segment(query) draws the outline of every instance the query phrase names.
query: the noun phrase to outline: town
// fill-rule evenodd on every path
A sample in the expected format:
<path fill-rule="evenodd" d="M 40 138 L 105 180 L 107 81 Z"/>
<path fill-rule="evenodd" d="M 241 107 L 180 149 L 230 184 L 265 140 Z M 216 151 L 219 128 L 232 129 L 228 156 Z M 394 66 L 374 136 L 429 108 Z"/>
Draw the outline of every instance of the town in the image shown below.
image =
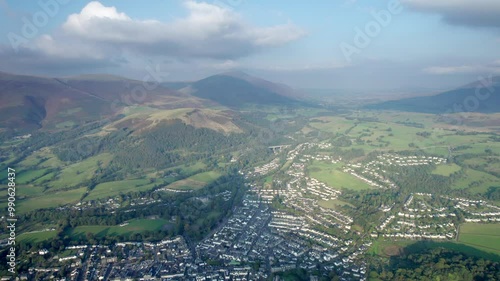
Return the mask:
<path fill-rule="evenodd" d="M 54 278 L 56 274 L 67 277 L 63 280 L 265 280 L 274 274 L 293 269 L 304 269 L 317 274 L 336 271 L 341 280 L 366 280 L 368 267 L 364 257 L 375 239 L 419 239 L 452 240 L 457 238 L 459 225 L 458 212 L 464 222 L 500 222 L 500 208 L 485 201 L 415 192 L 409 195 L 403 204 L 379 205 L 379 210 L 383 215 L 376 228 L 367 236 L 354 227 L 354 217 L 343 209 L 325 206 L 323 202 L 335 202 L 343 193 L 342 188 L 331 186 L 308 175 L 308 166 L 313 160 L 328 165 L 343 165 L 338 170 L 365 183 L 374 189 L 387 190 L 398 188 L 387 176 L 387 171 L 391 166 L 407 167 L 426 165 L 440 165 L 447 162 L 444 158 L 425 156 L 405 156 L 392 153 L 378 155 L 376 159 L 366 162 L 343 161 L 341 157 L 326 153 L 331 147 L 325 143 L 303 143 L 287 150 L 276 151 L 276 157 L 268 163 L 240 172 L 247 180 L 248 192 L 226 221 L 199 243 L 190 244 L 181 236 L 154 242 L 120 242 L 113 245 L 80 245 L 68 246 L 62 252 L 50 253 L 45 248 L 29 254 L 33 256 L 50 257 L 43 267 L 35 265 L 20 276 L 20 280 L 38 280 Z M 59 207 L 58 211 L 103 208 L 110 212 L 118 212 L 126 206 L 130 212 L 135 207 L 161 203 L 159 199 L 148 197 L 131 198 L 124 195 L 114 198 L 95 200 Z M 212 196 L 229 200 L 231 193 L 226 191 Z M 153 192 L 181 192 L 161 187 Z M 261 179 L 274 174 L 272 181 L 266 184 Z M 285 163 L 281 162 L 279 155 L 285 151 Z M 59 272 L 63 267 L 67 272 Z"/>

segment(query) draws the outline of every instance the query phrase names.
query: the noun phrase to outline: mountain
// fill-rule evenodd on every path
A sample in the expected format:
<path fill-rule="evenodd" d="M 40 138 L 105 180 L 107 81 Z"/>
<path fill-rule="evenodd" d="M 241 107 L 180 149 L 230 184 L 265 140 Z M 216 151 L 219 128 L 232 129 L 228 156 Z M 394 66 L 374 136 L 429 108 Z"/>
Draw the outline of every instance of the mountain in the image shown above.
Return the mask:
<path fill-rule="evenodd" d="M 255 86 L 266 89 L 279 95 L 288 97 L 293 98 L 298 98 L 302 97 L 301 93 L 300 93 L 287 85 L 281 83 L 277 83 L 273 82 L 253 76 L 241 71 L 233 71 L 229 72 L 223 73 L 223 75 L 229 76 L 247 81 Z"/>
<path fill-rule="evenodd" d="M 0 127 L 11 128 L 21 131 L 38 129 L 49 123 L 60 123 L 67 120 L 67 115 L 72 115 L 72 118 L 77 118 L 83 121 L 94 119 L 101 114 L 111 113 L 109 102 L 93 94 L 73 88 L 63 83 L 57 79 L 40 77 L 15 75 L 0 72 Z"/>
<path fill-rule="evenodd" d="M 232 107 L 240 107 L 246 104 L 273 105 L 288 105 L 296 103 L 294 99 L 281 95 L 268 87 L 250 82 L 245 79 L 223 74 L 219 75 L 215 75 L 198 81 L 190 85 L 193 90 L 192 95 L 205 99 L 210 100 L 225 106 Z"/>
<path fill-rule="evenodd" d="M 449 91 L 436 95 L 407 98 L 379 103 L 366 106 L 367 109 L 386 110 L 393 110 L 415 112 L 440 114 L 449 113 L 468 112 L 491 113 L 500 112 L 500 76 L 482 81 L 477 81 L 466 85 L 457 89 Z"/>
<path fill-rule="evenodd" d="M 49 130 L 69 129 L 76 125 L 105 119 L 114 121 L 104 129 L 113 130 L 125 127 L 132 128 L 137 131 L 148 129 L 173 119 L 179 120 L 186 124 L 201 128 L 207 128 L 225 133 L 242 131 L 231 121 L 238 117 L 238 112 L 230 109 L 239 107 L 246 104 L 271 105 L 289 105 L 298 103 L 292 97 L 293 90 L 285 85 L 277 84 L 239 72 L 235 72 L 216 75 L 194 82 L 171 82 L 160 85 L 146 84 L 141 81 L 116 76 L 94 74 L 60 78 L 53 78 L 11 74 L 0 72 L 0 131 L 13 131 L 19 133 L 29 132 L 40 129 Z"/>
<path fill-rule="evenodd" d="M 249 75 L 240 71 L 233 71 L 215 75 L 193 82 L 166 82 L 161 84 L 165 87 L 178 90 L 181 92 L 190 94 L 199 98 L 208 100 L 220 105 L 231 107 L 240 107 L 248 104 L 271 105 L 288 105 L 297 103 L 296 98 L 301 97 L 296 91 L 286 85 L 273 82 Z"/>
<path fill-rule="evenodd" d="M 52 78 L 10 74 L 1 72 L 0 77 L 0 128 L 9 129 L 21 132 L 27 132 L 42 128 L 49 129 L 63 129 L 74 125 L 98 120 L 119 114 L 124 108 L 136 105 L 149 106 L 159 109 L 194 108 L 201 108 L 206 102 L 194 97 L 164 87 L 160 85 L 146 89 L 143 82 L 110 75 L 86 75 L 63 78 Z"/>

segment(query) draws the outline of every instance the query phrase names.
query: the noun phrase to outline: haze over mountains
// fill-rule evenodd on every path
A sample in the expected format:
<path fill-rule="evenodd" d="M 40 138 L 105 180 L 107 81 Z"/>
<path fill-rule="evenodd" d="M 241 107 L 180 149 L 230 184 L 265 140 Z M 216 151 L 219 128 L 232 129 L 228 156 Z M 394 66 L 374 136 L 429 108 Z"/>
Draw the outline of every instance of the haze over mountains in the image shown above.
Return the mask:
<path fill-rule="evenodd" d="M 366 106 L 369 109 L 406 111 L 413 112 L 441 114 L 448 113 L 470 112 L 491 113 L 500 112 L 500 75 L 492 78 L 474 82 L 459 88 L 435 95 L 429 96 L 415 97 L 385 102 Z"/>
<path fill-rule="evenodd" d="M 247 105 L 269 105 L 292 106 L 301 104 L 302 96 L 288 86 L 275 83 L 240 72 L 228 72 L 211 76 L 198 81 L 188 82 L 167 82 L 145 91 L 143 82 L 110 75 L 83 75 L 65 78 L 48 78 L 0 73 L 0 107 L 1 111 L 0 126 L 4 128 L 14 128 L 21 131 L 31 131 L 42 128 L 49 129 L 63 128 L 67 124 L 76 124 L 94 121 L 120 114 L 123 108 L 132 105 L 146 106 L 160 110 L 165 109 L 199 109 L 195 115 L 197 120 L 215 117 L 213 111 L 209 113 L 205 110 L 211 107 L 218 107 L 227 110 L 218 118 L 228 125 L 229 115 L 237 114 L 238 109 Z M 453 113 L 465 111 L 488 113 L 499 112 L 500 96 L 500 77 L 493 77 L 491 85 L 482 85 L 487 82 L 478 81 L 459 88 L 436 95 L 407 98 L 368 105 L 366 109 L 404 111 L 428 113 Z M 220 123 L 217 127 L 224 128 Z M 135 116 L 137 120 L 143 117 Z M 175 118 L 182 119 L 180 115 Z"/>
<path fill-rule="evenodd" d="M 249 104 L 272 105 L 290 105 L 299 103 L 293 97 L 293 90 L 283 85 L 275 84 L 271 82 L 242 73 L 229 73 L 211 76 L 199 81 L 191 82 L 167 83 L 146 89 L 142 81 L 133 80 L 121 77 L 109 75 L 83 75 L 65 78 L 50 78 L 0 73 L 0 101 L 1 117 L 0 126 L 4 128 L 15 128 L 22 131 L 30 131 L 42 128 L 51 129 L 61 128 L 65 122 L 73 120 L 79 123 L 94 121 L 119 114 L 124 107 L 135 105 L 146 106 L 160 110 L 165 109 L 205 109 L 209 107 L 225 107 L 229 111 Z M 197 120 L 201 111 L 197 111 Z"/>

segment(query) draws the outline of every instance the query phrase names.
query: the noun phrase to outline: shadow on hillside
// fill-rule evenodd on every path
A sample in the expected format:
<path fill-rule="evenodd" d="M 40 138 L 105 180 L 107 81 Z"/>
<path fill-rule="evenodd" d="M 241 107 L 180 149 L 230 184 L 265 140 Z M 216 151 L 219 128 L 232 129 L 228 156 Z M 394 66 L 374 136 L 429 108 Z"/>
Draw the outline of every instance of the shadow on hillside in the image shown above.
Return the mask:
<path fill-rule="evenodd" d="M 403 248 L 404 254 L 412 254 L 434 249 L 439 248 L 443 248 L 461 253 L 468 256 L 480 258 L 498 262 L 500 262 L 500 255 L 480 250 L 473 247 L 462 244 L 451 242 L 422 241 L 420 241 Z M 393 258 L 399 258 L 397 257 L 391 258 L 391 263 Z"/>

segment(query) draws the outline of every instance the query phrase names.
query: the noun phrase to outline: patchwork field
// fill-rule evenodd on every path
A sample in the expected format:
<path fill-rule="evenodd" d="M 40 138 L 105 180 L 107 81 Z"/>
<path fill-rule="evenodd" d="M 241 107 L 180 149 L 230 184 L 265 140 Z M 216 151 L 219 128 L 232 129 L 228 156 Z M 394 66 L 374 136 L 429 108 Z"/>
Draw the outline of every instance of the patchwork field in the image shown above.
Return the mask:
<path fill-rule="evenodd" d="M 328 166 L 317 164 L 312 166 L 308 168 L 308 172 L 309 176 L 327 184 L 328 185 L 335 188 L 344 188 L 348 189 L 357 190 L 370 189 L 371 187 L 369 185 L 355 177 L 347 173 L 337 170 L 335 165 Z"/>
<path fill-rule="evenodd" d="M 354 207 L 354 206 L 349 203 L 336 199 L 332 199 L 334 200 L 319 200 L 318 203 L 320 207 L 331 209 L 339 209 L 345 206 Z"/>
<path fill-rule="evenodd" d="M 461 170 L 461 167 L 455 164 L 448 164 L 446 165 L 440 165 L 436 166 L 436 167 L 432 173 L 436 175 L 449 176 L 452 174 Z"/>
<path fill-rule="evenodd" d="M 461 226 L 458 240 L 459 242 L 479 249 L 485 251 L 493 253 L 500 255 L 500 224 L 488 224 L 470 223 L 466 223 Z"/>
<path fill-rule="evenodd" d="M 185 179 L 179 180 L 168 185 L 167 188 L 171 189 L 186 190 L 194 190 L 202 188 L 208 184 L 214 181 L 222 175 L 215 171 L 208 171 L 210 172 L 199 173 Z"/>
<path fill-rule="evenodd" d="M 87 189 L 85 186 L 81 188 L 65 191 L 49 192 L 40 196 L 29 197 L 25 200 L 20 200 L 18 204 L 19 213 L 26 213 L 37 209 L 57 207 L 66 204 L 78 202 L 82 197 L 85 193 Z M 30 186 L 25 188 L 31 188 Z"/>
<path fill-rule="evenodd" d="M 22 242 L 26 242 L 35 243 L 47 240 L 53 238 L 57 235 L 57 231 L 53 230 L 51 231 L 42 231 L 32 232 L 20 234 L 17 238 L 18 240 Z"/>
<path fill-rule="evenodd" d="M 125 180 L 109 182 L 98 184 L 85 198 L 86 201 L 115 196 L 121 193 L 125 194 L 129 192 L 150 190 L 157 184 L 152 182 L 148 179 L 132 179 L 130 180 Z"/>
<path fill-rule="evenodd" d="M 368 251 L 368 254 L 381 256 L 384 257 L 388 257 L 397 256 L 401 254 L 403 250 L 403 248 L 413 244 L 417 241 L 409 240 L 405 240 L 395 241 L 379 239 L 374 241 L 373 241 L 372 245 Z"/>
<path fill-rule="evenodd" d="M 498 178 L 488 173 L 471 169 L 466 169 L 465 174 L 460 177 L 457 181 L 452 184 L 452 188 L 457 189 L 468 189 L 468 191 L 474 194 L 483 193 L 487 191 L 489 187 L 494 186 L 498 186 L 500 182 Z"/>
<path fill-rule="evenodd" d="M 159 230 L 165 226 L 168 225 L 168 221 L 163 219 L 136 219 L 138 220 L 133 220 L 122 226 L 118 225 L 114 226 L 103 226 L 99 225 L 81 226 L 76 227 L 68 231 L 68 235 L 75 239 L 84 238 L 89 232 L 97 237 L 101 237 L 119 235 L 127 235 L 144 232 L 145 231 L 154 231 Z"/>

